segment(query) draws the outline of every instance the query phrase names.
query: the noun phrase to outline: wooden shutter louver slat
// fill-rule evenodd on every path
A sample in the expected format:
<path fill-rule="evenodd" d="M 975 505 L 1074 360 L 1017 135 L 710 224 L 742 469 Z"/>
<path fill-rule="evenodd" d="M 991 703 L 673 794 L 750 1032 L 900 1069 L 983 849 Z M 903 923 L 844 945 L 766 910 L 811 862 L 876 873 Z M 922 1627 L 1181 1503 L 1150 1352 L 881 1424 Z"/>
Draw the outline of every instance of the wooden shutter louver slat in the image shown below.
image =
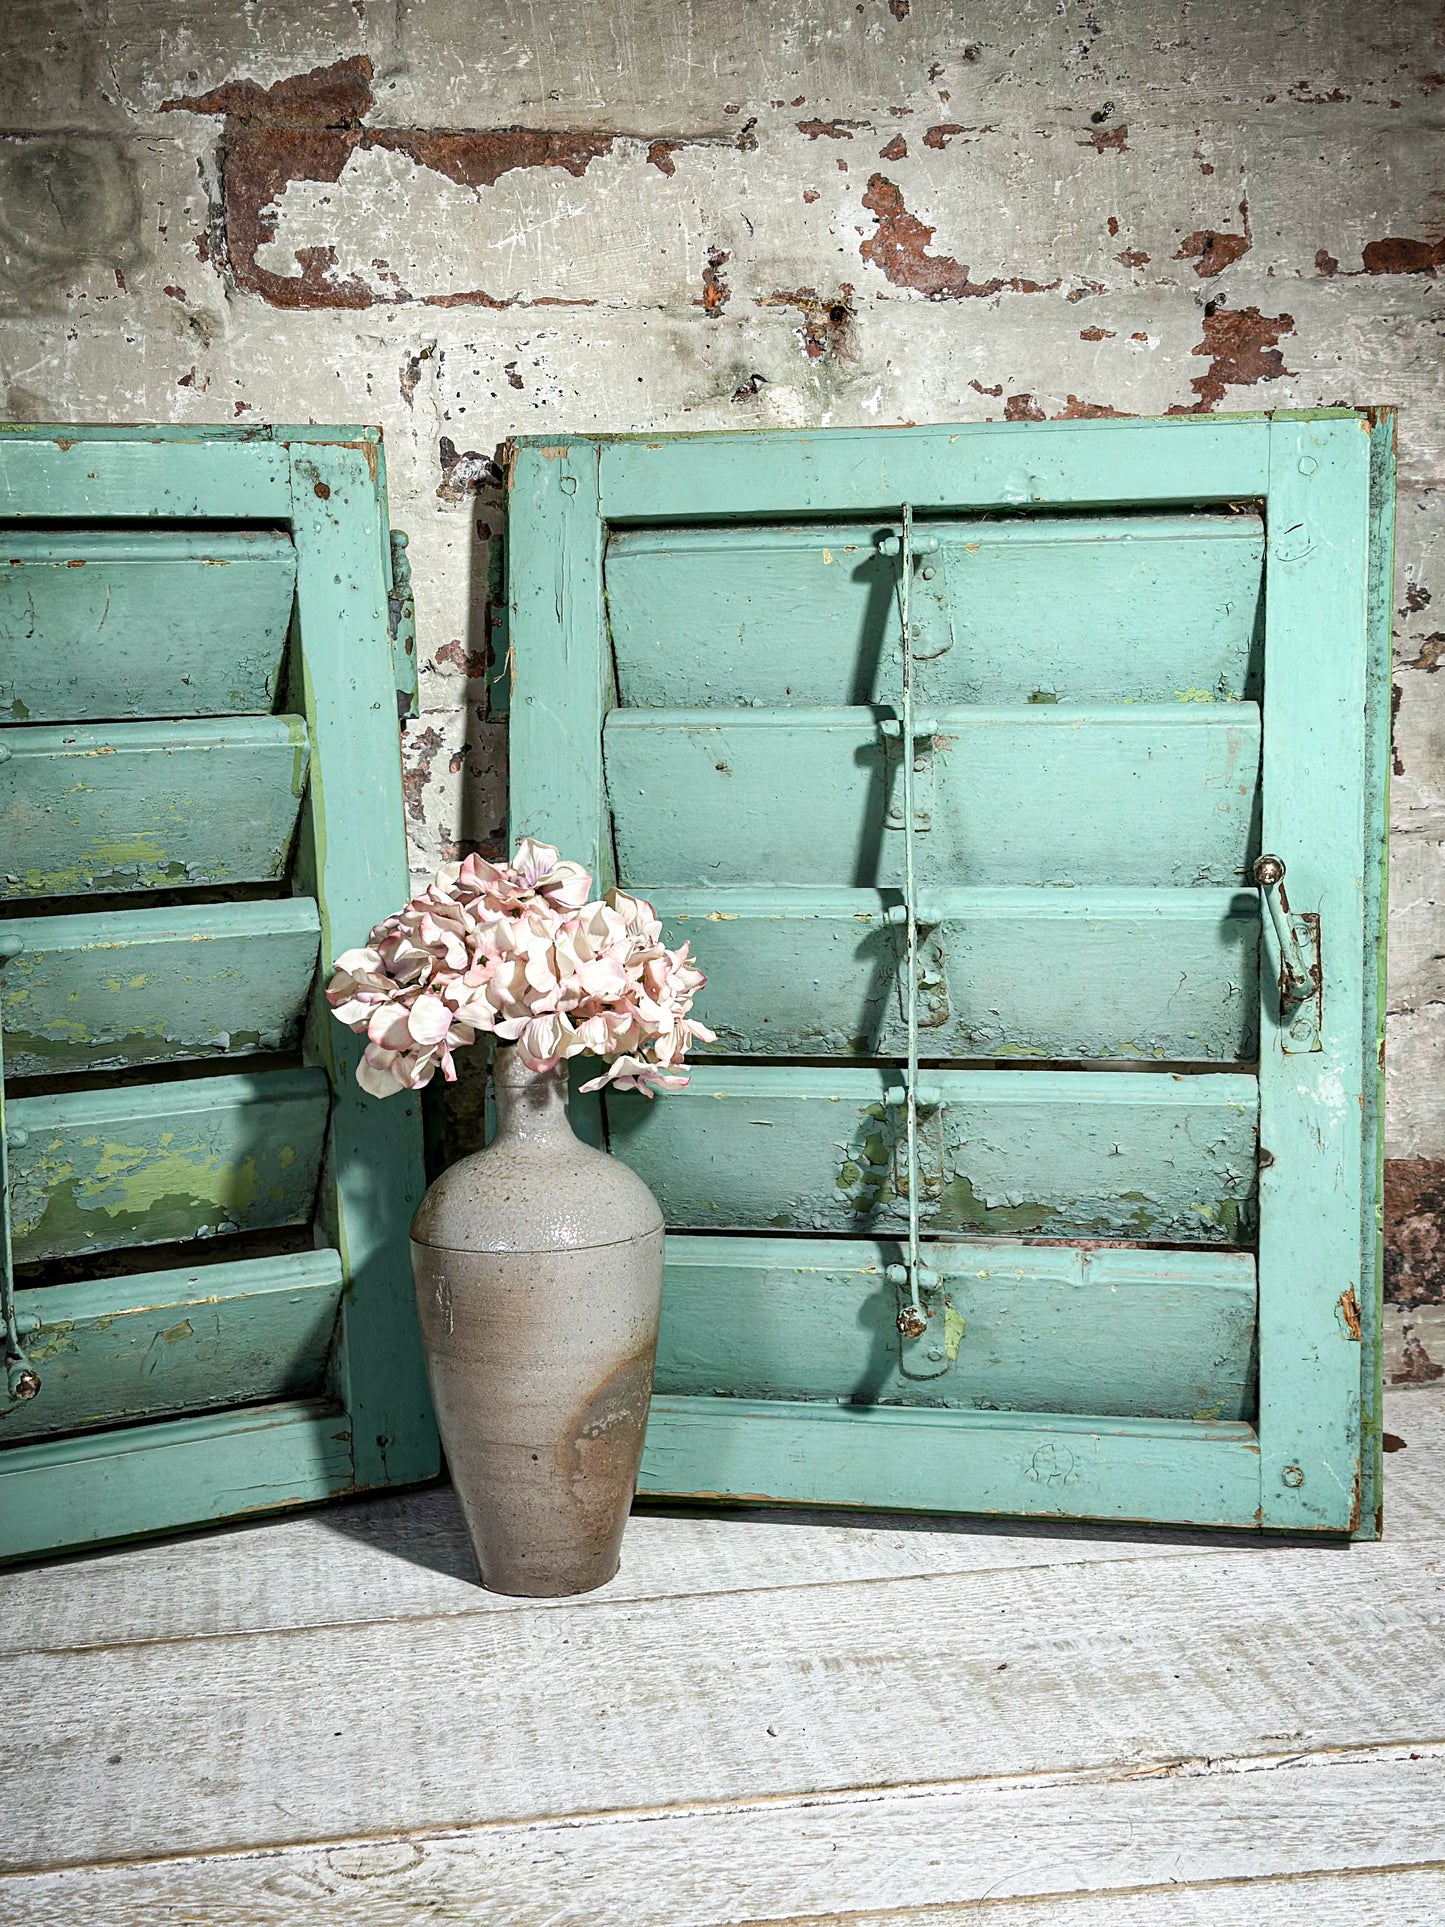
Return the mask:
<path fill-rule="evenodd" d="M 0 901 L 283 881 L 304 793 L 310 755 L 305 720 L 296 716 L 267 716 L 194 723 L 141 723 L 7 728 L 1 748 L 9 753 L 0 764 L 0 832 L 7 850 L 0 876 Z"/>
<path fill-rule="evenodd" d="M 942 1335 L 943 1360 L 921 1360 L 926 1377 L 901 1356 L 892 1297 L 878 1288 L 887 1266 L 903 1255 L 899 1241 L 690 1237 L 671 1239 L 655 1384 L 658 1394 L 825 1400 L 865 1407 L 874 1403 L 1237 1422 L 1254 1417 L 1256 1286 L 1253 1254 L 1209 1251 L 1063 1250 L 1006 1241 L 929 1246 L 930 1260 L 944 1279 L 952 1314 Z M 719 1327 L 720 1304 L 731 1314 Z"/>
<path fill-rule="evenodd" d="M 16 1294 L 22 1322 L 35 1321 L 43 1336 L 29 1351 L 43 1375 L 43 1396 L 26 1415 L 28 1435 L 40 1437 L 226 1406 L 321 1395 L 344 1279 L 336 1252 L 323 1250 L 195 1268 L 49 1286 Z"/>
<path fill-rule="evenodd" d="M 1256 822 L 1260 728 L 1255 704 L 941 711 L 931 746 L 922 750 L 921 794 L 928 827 L 918 838 L 916 860 L 922 885 L 1219 885 L 1244 881 L 1258 847 Z M 603 751 L 619 874 L 664 885 L 899 884 L 903 875 L 902 837 L 889 831 L 889 812 L 901 799 L 896 754 L 869 711 L 614 712 L 606 719 Z"/>
<path fill-rule="evenodd" d="M 1377 1068 L 1361 1047 L 1376 1020 L 1391 433 L 1389 419 L 1342 410 L 1295 417 L 519 443 L 511 456 L 512 830 L 565 844 L 658 905 L 672 942 L 691 940 L 710 978 L 698 1012 L 720 1035 L 684 1094 L 580 1100 L 579 1121 L 652 1183 L 670 1224 L 663 1341 L 641 1489 L 661 1494 L 1367 1533 L 1378 1531 L 1377 1298 L 1362 1199 L 1377 1186 Z M 900 618 L 912 663 L 915 908 L 920 927 L 918 1204 L 929 1313 L 921 1338 L 897 1331 L 905 1229 L 902 780 Z M 1266 848 L 1288 864 L 1292 909 L 1320 911 L 1326 1016 L 1319 1055 L 1292 1057 L 1253 865 Z M 911 516 L 910 597 L 894 594 Z M 1330 651 L 1307 650 L 1328 598 Z"/>
<path fill-rule="evenodd" d="M 1257 515 L 1214 514 L 1185 517 L 1080 517 L 918 522 L 917 533 L 934 543 L 912 581 L 911 608 L 918 699 L 931 705 L 1231 701 L 1258 697 L 1259 586 L 1265 534 Z M 895 563 L 880 551 L 877 520 L 806 527 L 647 529 L 613 533 L 607 551 L 608 615 L 620 702 L 625 708 L 835 706 L 898 701 L 901 665 L 892 632 Z"/>
<path fill-rule="evenodd" d="M 0 581 L 0 636 L 9 647 L 0 733 L 0 1002 L 9 1086 L 5 1115 L 17 1329 L 41 1390 L 0 1409 L 0 1559 L 169 1529 L 431 1476 L 438 1456 L 411 1305 L 405 1229 L 423 1187 L 416 1102 L 377 1107 L 355 1087 L 356 1041 L 329 1021 L 319 995 L 325 967 L 404 895 L 406 864 L 396 714 L 415 673 L 397 662 L 389 629 L 394 565 L 377 431 L 57 431 L 0 429 L 0 514 L 12 517 Z"/>
<path fill-rule="evenodd" d="M 929 1070 L 924 1082 L 933 1099 L 920 1123 L 921 1221 L 931 1234 L 1030 1234 L 1048 1237 L 1119 1237 L 1176 1243 L 1236 1243 L 1253 1213 L 1258 1096 L 1254 1077 L 1157 1073 Z M 902 1108 L 887 1099 L 902 1084 L 897 1070 L 705 1066 L 665 1106 L 635 1094 L 606 1094 L 608 1142 L 657 1194 L 670 1228 L 874 1232 L 906 1224 Z"/>
<path fill-rule="evenodd" d="M 1099 890 L 1051 891 L 998 888 L 936 888 L 922 894 L 922 1056 L 1252 1062 L 1258 1049 L 1258 900 L 1240 888 Z M 719 1040 L 701 1053 L 734 1056 L 899 1056 L 903 1050 L 902 934 L 888 918 L 899 893 L 875 890 L 678 888 L 641 881 L 634 886 L 661 914 L 670 947 L 688 940 L 707 963 L 706 1015 Z"/>
<path fill-rule="evenodd" d="M 253 714 L 275 707 L 295 585 L 295 550 L 285 532 L 244 530 L 199 533 L 90 529 L 62 534 L 9 530 L 0 559 L 0 716 L 25 723 Z M 225 650 L 196 651 L 197 610 L 204 610 L 208 632 L 227 639 Z"/>
<path fill-rule="evenodd" d="M 21 945 L 0 979 L 7 1071 L 13 1079 L 223 1056 L 290 1051 L 297 1046 L 318 960 L 319 921 L 314 900 L 299 898 L 200 905 L 190 910 L 152 909 L 112 912 L 104 916 L 55 916 L 6 920 L 5 936 Z"/>
<path fill-rule="evenodd" d="M 140 1245 L 299 1225 L 312 1217 L 328 1103 L 327 1080 L 318 1068 L 45 1095 L 13 1100 L 9 1106 L 13 1251 L 18 1265 Z"/>

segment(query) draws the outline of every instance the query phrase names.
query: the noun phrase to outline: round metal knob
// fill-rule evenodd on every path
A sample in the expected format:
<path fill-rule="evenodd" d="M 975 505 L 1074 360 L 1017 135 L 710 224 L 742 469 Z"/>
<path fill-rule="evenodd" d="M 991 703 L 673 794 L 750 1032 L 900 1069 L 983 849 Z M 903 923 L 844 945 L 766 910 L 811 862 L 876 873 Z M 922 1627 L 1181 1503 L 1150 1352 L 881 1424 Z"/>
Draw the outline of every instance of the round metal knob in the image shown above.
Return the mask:
<path fill-rule="evenodd" d="M 1284 862 L 1275 855 L 1266 854 L 1259 857 L 1253 868 L 1254 882 L 1263 887 L 1271 887 L 1283 881 L 1286 871 Z"/>

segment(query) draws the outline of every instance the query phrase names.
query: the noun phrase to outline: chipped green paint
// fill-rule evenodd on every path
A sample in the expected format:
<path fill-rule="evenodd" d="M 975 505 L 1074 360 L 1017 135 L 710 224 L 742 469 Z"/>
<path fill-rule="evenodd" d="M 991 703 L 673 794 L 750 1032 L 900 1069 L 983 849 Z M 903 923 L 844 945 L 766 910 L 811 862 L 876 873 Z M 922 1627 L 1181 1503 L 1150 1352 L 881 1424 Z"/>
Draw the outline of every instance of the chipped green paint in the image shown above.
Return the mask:
<path fill-rule="evenodd" d="M 20 1293 L 23 1312 L 42 1321 L 30 1354 L 47 1362 L 42 1395 L 23 1415 L 23 1430 L 38 1435 L 256 1400 L 312 1396 L 321 1392 L 341 1294 L 341 1265 L 333 1250 L 44 1287 Z"/>
<path fill-rule="evenodd" d="M 943 1314 L 944 1338 L 944 1356 L 950 1364 L 956 1361 L 960 1345 L 966 1329 L 966 1319 L 956 1311 L 951 1303 L 946 1303 Z"/>
<path fill-rule="evenodd" d="M 1142 1238 L 1192 1244 L 1230 1242 L 1248 1221 L 1255 1190 L 1255 1083 L 1251 1076 L 1159 1077 L 1149 1073 L 926 1071 L 943 1102 L 920 1119 L 920 1215 L 927 1230 L 948 1233 Z M 877 1097 L 897 1073 L 853 1069 L 698 1066 L 688 1087 L 663 1106 L 626 1094 L 604 1094 L 609 1144 L 657 1193 L 670 1226 L 694 1229 L 762 1227 L 780 1214 L 794 1230 L 881 1230 L 906 1223 L 899 1109 L 886 1108 Z M 759 1118 L 778 1127 L 764 1160 L 749 1147 Z M 824 1100 L 836 1098 L 850 1124 L 840 1142 L 838 1114 Z M 1141 1171 L 1151 1174 L 1147 1191 L 1136 1182 Z M 848 1165 L 859 1175 L 842 1183 Z"/>
<path fill-rule="evenodd" d="M 289 536 L 274 531 L 126 531 L 95 527 L 63 533 L 12 530 L 7 534 L 8 566 L 0 575 L 0 688 L 18 719 L 72 723 L 93 718 L 155 718 L 269 711 L 273 706 L 289 620 L 297 565 Z M 208 636 L 224 639 L 224 648 L 196 648 L 197 606 L 204 606 Z"/>
<path fill-rule="evenodd" d="M 313 1205 L 326 1109 L 325 1081 L 316 1072 L 269 1073 L 18 1100 L 12 1107 L 13 1120 L 28 1132 L 28 1142 L 12 1153 L 12 1197 L 16 1259 L 25 1262 L 121 1247 L 306 1222 Z M 283 1147 L 292 1153 L 283 1169 L 278 1153 Z"/>
<path fill-rule="evenodd" d="M 304 723 L 293 717 L 259 716 L 224 721 L 27 727 L 6 731 L 11 756 L 0 768 L 0 825 L 12 847 L 26 852 L 23 870 L 0 874 L 0 896 L 16 898 L 276 880 L 283 876 L 296 820 L 305 762 Z M 75 774 L 83 758 L 86 775 Z"/>
<path fill-rule="evenodd" d="M 27 1341 L 26 1351 L 33 1364 L 49 1363 L 64 1353 L 77 1351 L 78 1347 L 75 1335 L 76 1323 L 74 1319 L 51 1319 L 46 1322 L 37 1336 Z"/>
<path fill-rule="evenodd" d="M 23 1076 L 290 1049 L 297 1044 L 318 958 L 319 932 L 315 905 L 308 899 L 205 905 L 191 909 L 112 912 L 100 925 L 90 916 L 14 919 L 6 927 L 24 943 L 0 982 L 0 1003 L 11 1070 Z"/>

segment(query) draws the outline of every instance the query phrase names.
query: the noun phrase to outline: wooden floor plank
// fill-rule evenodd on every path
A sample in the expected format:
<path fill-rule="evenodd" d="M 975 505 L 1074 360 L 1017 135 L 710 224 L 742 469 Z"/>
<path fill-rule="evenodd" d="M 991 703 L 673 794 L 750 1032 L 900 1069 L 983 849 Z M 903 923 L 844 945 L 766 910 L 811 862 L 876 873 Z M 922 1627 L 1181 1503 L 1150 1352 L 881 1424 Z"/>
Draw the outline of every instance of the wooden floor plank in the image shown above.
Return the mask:
<path fill-rule="evenodd" d="M 324 1511 L 0 1574 L 0 1654 L 394 1620 L 553 1609 L 555 1602 L 531 1602 L 480 1591 L 454 1496 L 446 1487 L 330 1506 Z M 619 1577 L 598 1592 L 554 1608 L 572 1611 L 624 1601 L 1020 1567 L 1199 1555 L 1205 1548 L 1237 1552 L 1248 1539 L 1137 1528 L 1012 1524 L 784 1509 L 731 1508 L 691 1515 L 641 1508 L 629 1525 Z M 1445 1538 L 1445 1392 L 1415 1389 L 1387 1394 L 1386 1427 L 1406 1447 L 1387 1456 L 1386 1540 L 1391 1544 Z"/>
<path fill-rule="evenodd" d="M 478 1921 L 496 1927 L 716 1927 L 785 1921 L 861 1923 L 1002 1920 L 1263 1921 L 1306 1917 L 1274 1911 L 1315 1874 L 1346 1875 L 1355 1913 L 1313 1915 L 1367 1922 L 1376 1901 L 1445 1894 L 1440 1866 L 1412 1872 L 1413 1889 L 1371 1870 L 1445 1858 L 1445 1754 L 1418 1759 L 1374 1753 L 1284 1760 L 1242 1771 L 1200 1765 L 1162 1777 L 1020 1781 L 526 1825 L 509 1825 L 194 1858 L 184 1857 L 0 1880 L 0 1915 L 36 1927 L 150 1927 L 154 1921 L 204 1921 L 207 1927 L 411 1927 L 424 1920 Z M 1216 1912 L 1206 1883 L 1225 1883 L 1237 1912 Z M 1182 1887 L 1205 1912 L 1174 1909 Z M 1099 1904 L 1119 1907 L 1119 1914 L 1075 1912 Z M 1445 1908 L 1417 1916 L 1436 1927 Z M 1159 1912 L 1133 1911 L 1151 1897 Z"/>
<path fill-rule="evenodd" d="M 5 1669 L 9 1718 L 0 1800 L 10 1818 L 0 1866 L 7 1870 L 612 1810 L 1026 1774 L 1134 1769 L 1173 1761 L 1437 1741 L 1445 1730 L 1445 1579 L 1414 1546 L 1384 1546 L 1240 1552 L 954 1575 L 355 1626 L 10 1658 Z"/>

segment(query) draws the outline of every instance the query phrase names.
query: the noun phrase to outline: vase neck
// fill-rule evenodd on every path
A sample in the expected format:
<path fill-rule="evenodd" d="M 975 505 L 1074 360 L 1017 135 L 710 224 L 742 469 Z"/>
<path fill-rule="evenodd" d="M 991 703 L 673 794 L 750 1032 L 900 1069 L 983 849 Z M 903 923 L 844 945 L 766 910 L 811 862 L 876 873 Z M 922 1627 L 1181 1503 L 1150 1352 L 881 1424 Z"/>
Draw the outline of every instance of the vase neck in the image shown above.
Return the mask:
<path fill-rule="evenodd" d="M 574 1140 L 567 1112 L 567 1075 L 564 1063 L 547 1072 L 535 1072 L 523 1064 L 515 1046 L 498 1046 L 494 1052 L 492 1072 L 497 1125 L 496 1139 L 542 1147 Z"/>

